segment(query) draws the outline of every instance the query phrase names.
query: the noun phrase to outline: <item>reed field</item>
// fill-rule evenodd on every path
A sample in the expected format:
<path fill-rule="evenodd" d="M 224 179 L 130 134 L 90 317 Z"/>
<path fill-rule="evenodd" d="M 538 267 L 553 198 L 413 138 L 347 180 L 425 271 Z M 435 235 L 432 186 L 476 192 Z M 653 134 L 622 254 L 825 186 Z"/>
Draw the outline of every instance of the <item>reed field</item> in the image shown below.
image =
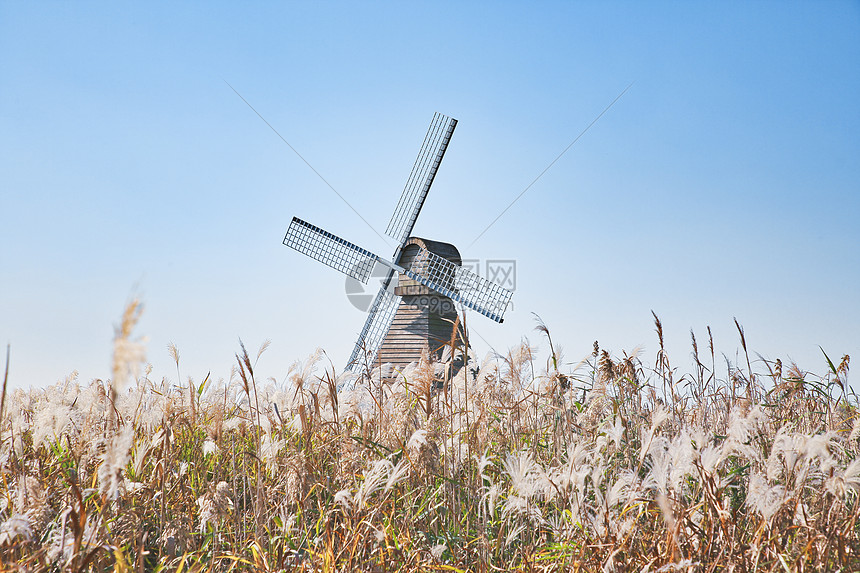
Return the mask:
<path fill-rule="evenodd" d="M 81 381 L 74 376 L 46 388 L 4 390 L 0 410 L 0 553 L 3 571 L 623 571 L 650 572 L 860 571 L 860 420 L 857 397 L 848 386 L 849 356 L 821 354 L 822 372 L 806 372 L 798 365 L 765 360 L 746 347 L 741 325 L 726 359 L 711 338 L 691 342 L 694 371 L 679 373 L 664 350 L 662 325 L 655 315 L 656 356 L 634 350 L 614 356 L 598 346 L 574 350 L 587 357 L 577 364 L 564 359 L 548 328 L 538 320 L 534 336 L 545 352 L 524 343 L 502 356 L 467 357 L 461 341 L 445 351 L 467 365 L 454 373 L 451 360 L 423 362 L 400 373 L 373 371 L 370 378 L 347 377 L 321 351 L 295 366 L 282 381 L 259 378 L 257 365 L 266 349 L 237 348 L 235 368 L 228 378 L 181 379 L 181 349 L 170 347 L 176 371 L 152 373 L 135 329 L 142 307 L 132 301 L 117 328 L 110 380 Z"/>

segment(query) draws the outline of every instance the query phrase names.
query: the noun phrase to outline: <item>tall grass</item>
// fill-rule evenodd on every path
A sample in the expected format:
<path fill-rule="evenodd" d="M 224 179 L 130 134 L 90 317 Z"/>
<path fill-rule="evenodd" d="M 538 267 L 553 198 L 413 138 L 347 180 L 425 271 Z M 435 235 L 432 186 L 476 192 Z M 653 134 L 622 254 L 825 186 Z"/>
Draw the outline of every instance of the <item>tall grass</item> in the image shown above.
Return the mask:
<path fill-rule="evenodd" d="M 860 416 L 848 385 L 849 357 L 833 362 L 825 355 L 827 371 L 816 376 L 794 365 L 749 358 L 741 326 L 742 363 L 719 362 L 711 336 L 703 353 L 692 335 L 695 372 L 679 376 L 662 344 L 663 326 L 655 315 L 659 350 L 651 361 L 636 351 L 615 356 L 595 345 L 580 363 L 569 365 L 542 321 L 537 328 L 551 350 L 543 355 L 525 342 L 504 356 L 470 357 L 455 377 L 444 364 L 425 360 L 401 373 L 373 372 L 359 380 L 341 376 L 321 351 L 292 367 L 284 382 L 259 380 L 257 363 L 266 345 L 252 359 L 240 342 L 236 367 L 226 380 L 181 381 L 179 350 L 170 346 L 178 380 L 158 378 L 143 364 L 142 342 L 131 338 L 141 309 L 135 302 L 124 314 L 116 336 L 113 380 L 82 383 L 75 376 L 47 388 L 8 393 L 0 422 L 0 549 L 3 570 L 52 571 L 406 570 L 651 571 L 787 571 L 859 569 Z M 465 353 L 453 343 L 445 357 Z"/>

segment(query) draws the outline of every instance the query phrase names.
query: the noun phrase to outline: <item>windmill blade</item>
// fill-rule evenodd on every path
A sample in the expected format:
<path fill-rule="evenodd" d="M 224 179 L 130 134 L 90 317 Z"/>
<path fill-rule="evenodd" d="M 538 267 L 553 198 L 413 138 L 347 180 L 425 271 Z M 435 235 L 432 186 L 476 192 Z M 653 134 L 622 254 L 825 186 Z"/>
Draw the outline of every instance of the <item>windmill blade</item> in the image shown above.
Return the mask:
<path fill-rule="evenodd" d="M 401 244 L 409 237 L 431 186 L 458 121 L 436 112 L 433 118 L 420 151 L 396 209 L 389 223 L 386 233 Z"/>
<path fill-rule="evenodd" d="M 294 216 L 284 239 L 283 244 L 292 248 L 341 272 L 367 285 L 374 264 L 380 258 L 376 255 Z"/>
<path fill-rule="evenodd" d="M 503 316 L 513 293 L 500 285 L 482 277 L 427 250 L 422 248 L 408 269 L 404 269 L 404 274 L 443 295 L 457 301 L 499 323 L 503 322 Z"/>
<path fill-rule="evenodd" d="M 384 339 L 387 334 L 396 314 L 401 298 L 383 286 L 378 292 L 370 309 L 368 317 L 360 334 L 346 368 L 356 374 L 366 365 L 372 365 Z"/>

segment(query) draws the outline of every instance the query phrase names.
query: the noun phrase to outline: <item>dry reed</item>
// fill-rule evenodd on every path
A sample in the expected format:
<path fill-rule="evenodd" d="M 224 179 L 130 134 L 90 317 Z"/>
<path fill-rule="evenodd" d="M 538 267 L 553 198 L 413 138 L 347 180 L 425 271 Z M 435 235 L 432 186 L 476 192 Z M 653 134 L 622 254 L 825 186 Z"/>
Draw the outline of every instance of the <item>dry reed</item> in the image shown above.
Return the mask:
<path fill-rule="evenodd" d="M 453 338 L 442 364 L 426 359 L 398 374 L 371 372 L 363 379 L 340 375 L 320 352 L 293 367 L 283 383 L 261 380 L 255 372 L 266 343 L 252 363 L 242 342 L 229 380 L 181 381 L 179 350 L 170 345 L 178 380 L 154 379 L 143 365 L 142 345 L 130 339 L 141 308 L 136 302 L 127 308 L 116 338 L 113 380 L 82 383 L 75 377 L 46 388 L 5 393 L 0 410 L 0 550 L 3 571 L 437 570 L 610 571 L 791 571 L 860 569 L 860 441 L 859 402 L 848 386 L 849 356 L 817 376 L 780 361 L 750 360 L 742 327 L 737 323 L 745 361 L 718 374 L 712 335 L 704 359 L 691 332 L 695 372 L 679 377 L 663 345 L 663 324 L 654 316 L 660 350 L 650 368 L 637 350 L 615 357 L 597 344 L 579 364 L 566 364 L 545 323 L 537 324 L 551 351 L 544 361 L 527 341 L 501 357 L 475 358 L 464 344 L 465 335 Z M 450 365 L 455 359 L 465 365 L 455 374 Z"/>

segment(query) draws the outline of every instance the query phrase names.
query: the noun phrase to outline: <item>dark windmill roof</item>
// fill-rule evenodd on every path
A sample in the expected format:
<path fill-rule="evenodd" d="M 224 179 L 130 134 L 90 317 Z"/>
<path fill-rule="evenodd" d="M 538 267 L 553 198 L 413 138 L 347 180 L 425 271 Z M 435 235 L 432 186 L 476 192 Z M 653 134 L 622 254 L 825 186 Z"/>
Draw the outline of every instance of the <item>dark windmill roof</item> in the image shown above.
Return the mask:
<path fill-rule="evenodd" d="M 425 248 L 429 251 L 448 260 L 457 265 L 462 265 L 462 261 L 461 256 L 457 248 L 452 244 L 416 237 L 411 237 L 405 242 L 403 250 L 404 254 L 408 251 L 417 252 L 417 249 L 408 249 L 412 245 Z M 401 261 L 405 255 L 401 255 Z"/>

